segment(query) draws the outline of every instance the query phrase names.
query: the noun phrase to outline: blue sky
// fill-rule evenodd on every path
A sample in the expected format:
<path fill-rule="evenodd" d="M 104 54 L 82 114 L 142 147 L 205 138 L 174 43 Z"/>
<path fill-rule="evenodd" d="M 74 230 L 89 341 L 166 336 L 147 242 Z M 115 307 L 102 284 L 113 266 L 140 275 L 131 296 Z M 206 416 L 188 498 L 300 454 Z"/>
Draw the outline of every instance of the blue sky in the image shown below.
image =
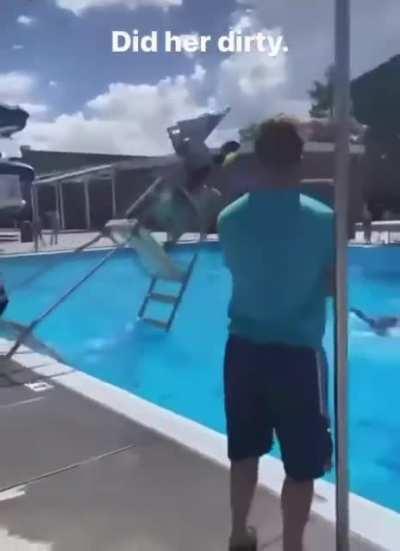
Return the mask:
<path fill-rule="evenodd" d="M 224 33 L 227 29 L 230 15 L 234 10 L 235 2 L 230 0 L 217 2 L 208 1 L 212 9 L 212 18 L 204 9 L 205 3 L 196 0 L 186 1 L 181 7 L 165 11 L 157 7 L 132 10 L 116 3 L 105 9 L 91 9 L 78 16 L 71 11 L 59 8 L 53 0 L 2 0 L 2 32 L 0 36 L 1 59 L 0 68 L 2 72 L 14 71 L 31 72 L 39 76 L 38 93 L 51 100 L 53 109 L 62 112 L 71 112 L 80 108 L 83 103 L 105 89 L 110 82 L 155 83 L 167 76 L 190 72 L 193 64 L 186 56 L 165 54 L 162 50 L 156 55 L 117 55 L 112 53 L 110 47 L 112 30 L 125 30 L 129 32 L 137 27 L 142 33 L 169 30 L 179 35 L 195 31 L 201 34 Z M 32 25 L 18 23 L 18 18 L 22 15 L 33 18 Z M 51 80 L 61 85 L 57 92 L 47 89 Z M 23 49 L 11 50 L 12 46 L 23 46 Z"/>
<path fill-rule="evenodd" d="M 304 115 L 308 109 L 307 91 L 313 79 L 321 77 L 333 54 L 333 2 L 325 0 L 120 0 L 2 0 L 0 11 L 2 30 L 0 37 L 0 101 L 24 104 L 33 114 L 21 140 L 35 147 L 54 149 L 157 154 L 169 150 L 164 128 L 180 117 L 194 116 L 207 109 L 232 105 L 232 113 L 222 129 L 214 136 L 215 141 L 234 136 L 238 128 L 278 111 Z M 135 27 L 142 33 L 169 30 L 177 34 L 197 33 L 218 36 L 227 32 L 231 26 L 244 32 L 282 33 L 290 51 L 273 59 L 259 52 L 243 54 L 221 55 L 211 48 L 210 52 L 189 57 L 183 54 L 112 54 L 111 49 L 112 30 L 132 31 Z M 398 0 L 381 0 L 378 12 L 376 0 L 353 0 L 353 74 L 359 74 L 400 51 L 397 27 L 400 15 Z"/>

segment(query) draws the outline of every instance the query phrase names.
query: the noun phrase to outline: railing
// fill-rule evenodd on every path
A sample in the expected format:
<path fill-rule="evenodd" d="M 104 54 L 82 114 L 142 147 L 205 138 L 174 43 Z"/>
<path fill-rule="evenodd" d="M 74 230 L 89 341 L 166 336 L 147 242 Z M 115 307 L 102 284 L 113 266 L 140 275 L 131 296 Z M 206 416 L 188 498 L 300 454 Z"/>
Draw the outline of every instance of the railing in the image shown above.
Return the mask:
<path fill-rule="evenodd" d="M 373 221 L 367 228 L 364 223 L 360 222 L 355 225 L 356 233 L 356 239 L 353 240 L 353 243 L 381 245 L 400 244 L 400 220 L 390 220 L 388 221 Z M 365 233 L 370 234 L 370 238 L 366 237 Z"/>

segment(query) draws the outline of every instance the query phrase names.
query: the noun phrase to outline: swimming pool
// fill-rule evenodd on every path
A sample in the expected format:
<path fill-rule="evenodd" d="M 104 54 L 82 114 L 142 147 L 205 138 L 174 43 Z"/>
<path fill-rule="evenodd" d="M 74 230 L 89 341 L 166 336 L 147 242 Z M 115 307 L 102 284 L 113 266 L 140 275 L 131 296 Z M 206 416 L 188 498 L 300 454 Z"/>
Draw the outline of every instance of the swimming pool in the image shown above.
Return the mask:
<path fill-rule="evenodd" d="M 167 335 L 154 328 L 135 322 L 135 317 L 148 286 L 148 278 L 130 251 L 120 251 L 87 283 L 37 329 L 36 336 L 59 353 L 65 361 L 79 369 L 222 433 L 225 429 L 223 410 L 221 369 L 226 328 L 226 311 L 230 290 L 230 278 L 223 265 L 218 243 L 203 246 L 200 257 L 171 333 Z M 400 512 L 400 385 L 399 338 L 380 338 L 368 332 L 361 322 L 350 319 L 350 379 L 351 489 L 355 493 Z M 11 298 L 6 318 L 26 325 L 44 311 L 47 307 L 91 268 L 105 253 L 100 251 L 81 254 L 78 258 L 65 254 L 2 258 L 0 264 Z M 351 304 L 373 314 L 398 314 L 400 310 L 400 247 L 360 248 L 349 248 Z M 325 341 L 330 361 L 332 357 L 332 319 L 330 315 Z M 191 253 L 190 247 L 182 247 L 176 255 L 184 262 Z"/>

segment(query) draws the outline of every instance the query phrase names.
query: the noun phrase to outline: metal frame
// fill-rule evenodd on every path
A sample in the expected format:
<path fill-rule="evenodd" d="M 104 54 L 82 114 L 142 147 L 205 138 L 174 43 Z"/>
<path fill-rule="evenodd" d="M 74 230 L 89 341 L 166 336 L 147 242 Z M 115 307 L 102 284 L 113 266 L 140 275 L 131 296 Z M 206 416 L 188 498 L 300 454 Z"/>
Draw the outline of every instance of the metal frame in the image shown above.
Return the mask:
<path fill-rule="evenodd" d="M 38 204 L 38 197 L 37 190 L 33 184 L 31 187 L 31 195 L 32 217 L 32 221 L 34 248 L 35 252 L 38 252 L 39 248 L 39 244 L 38 223 L 39 219 Z"/>
<path fill-rule="evenodd" d="M 39 178 L 32 184 L 31 197 L 32 202 L 34 229 L 36 226 L 39 215 L 38 197 L 37 188 L 43 185 L 50 185 L 54 187 L 56 194 L 56 203 L 60 218 L 61 229 L 65 231 L 65 214 L 63 190 L 63 182 L 81 178 L 83 179 L 82 183 L 84 187 L 85 203 L 85 215 L 86 229 L 90 229 L 91 222 L 90 199 L 88 189 L 88 180 L 84 179 L 94 174 L 105 173 L 110 175 L 113 199 L 115 195 L 114 185 L 112 177 L 115 171 L 115 164 L 107 164 L 83 169 L 70 171 L 59 174 L 49 175 Z M 35 250 L 37 253 L 39 248 L 38 241 L 38 236 L 34 235 Z"/>
<path fill-rule="evenodd" d="M 116 191 L 117 171 L 114 167 L 112 170 L 111 181 L 112 204 L 112 217 L 115 218 L 117 217 L 117 212 Z"/>
<path fill-rule="evenodd" d="M 350 0 L 335 0 L 335 116 L 337 127 L 335 158 L 335 203 L 336 225 L 336 285 L 335 308 L 335 397 L 336 461 L 336 551 L 349 551 L 349 480 L 348 457 L 348 301 L 347 278 L 348 222 L 348 196 L 350 149 L 349 141 L 350 133 Z"/>
<path fill-rule="evenodd" d="M 85 204 L 85 213 L 86 229 L 90 231 L 91 225 L 91 214 L 90 201 L 89 186 L 89 182 L 90 181 L 86 180 L 83 183 L 84 188 Z"/>

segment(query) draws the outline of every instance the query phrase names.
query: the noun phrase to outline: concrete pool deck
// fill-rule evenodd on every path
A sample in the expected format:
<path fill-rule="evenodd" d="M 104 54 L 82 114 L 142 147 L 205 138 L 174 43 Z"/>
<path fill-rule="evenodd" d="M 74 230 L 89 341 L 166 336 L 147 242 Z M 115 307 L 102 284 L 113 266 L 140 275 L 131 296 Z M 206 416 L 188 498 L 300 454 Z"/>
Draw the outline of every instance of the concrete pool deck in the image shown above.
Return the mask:
<path fill-rule="evenodd" d="M 39 253 L 48 253 L 74 250 L 98 235 L 98 232 L 72 231 L 70 232 L 62 232 L 59 236 L 58 245 L 50 245 L 50 233 L 44 232 L 45 245 L 39 244 Z M 19 242 L 19 233 L 14 230 L 5 231 L 0 231 L 0 255 L 30 254 L 35 253 L 34 246 L 32 242 L 24 243 Z M 103 238 L 89 248 L 91 250 L 106 248 L 113 246 L 112 242 L 107 238 Z M 197 241 L 198 237 L 194 234 L 185 234 L 182 239 L 183 242 Z M 166 233 L 159 232 L 155 234 L 161 241 L 165 240 Z M 1 240 L 1 234 L 3 233 L 11 237 Z M 215 241 L 217 237 L 212 235 L 208 237 L 210 241 Z M 12 235 L 16 239 L 11 239 Z"/>
<path fill-rule="evenodd" d="M 47 357 L 22 347 L 12 361 L 1 360 L 0 395 L 2 450 L 0 465 L 0 549 L 7 551 L 222 551 L 227 549 L 226 543 L 229 530 L 228 490 L 228 472 L 226 468 L 120 413 L 101 404 L 102 398 L 98 393 L 95 401 L 83 396 L 92 383 L 91 378 Z M 271 492 L 260 486 L 251 519 L 260 532 L 260 550 L 277 551 L 281 549 L 281 528 L 279 499 Z M 307 551 L 335 550 L 334 528 L 332 524 L 313 514 L 307 534 Z M 354 535 L 351 551 L 371 551 L 379 549 Z M 96 380 L 93 384 L 104 393 L 112 393 L 112 387 Z M 4 353 L 11 343 L 0 339 L 0 351 Z M 399 540 L 386 549 L 394 551 Z"/>
<path fill-rule="evenodd" d="M 44 234 L 45 245 L 39 245 L 39 252 L 43 253 L 47 253 L 73 250 L 81 246 L 97 235 L 97 232 L 77 231 L 68 231 L 60 233 L 57 245 L 50 245 L 50 233 L 45 231 Z M 31 254 L 35 252 L 33 243 L 21 243 L 19 240 L 19 232 L 12 230 L 0 231 L 0 255 Z M 400 243 L 400 233 L 392 232 L 390 238 L 386 232 L 373 232 L 372 237 L 372 244 L 377 245 L 385 244 L 389 242 L 396 243 Z M 90 250 L 110 247 L 112 245 L 109 239 L 103 238 L 94 245 L 90 247 Z M 356 237 L 351 243 L 355 245 L 364 245 L 364 232 L 360 230 L 356 232 Z M 197 239 L 196 235 L 192 234 L 186 234 L 182 239 L 189 242 Z M 9 239 L 1 239 L 2 232 L 8 236 L 14 236 L 15 240 Z M 208 241 L 217 241 L 217 235 L 208 235 Z M 165 240 L 165 234 L 161 232 L 157 234 L 160 240 Z"/>

